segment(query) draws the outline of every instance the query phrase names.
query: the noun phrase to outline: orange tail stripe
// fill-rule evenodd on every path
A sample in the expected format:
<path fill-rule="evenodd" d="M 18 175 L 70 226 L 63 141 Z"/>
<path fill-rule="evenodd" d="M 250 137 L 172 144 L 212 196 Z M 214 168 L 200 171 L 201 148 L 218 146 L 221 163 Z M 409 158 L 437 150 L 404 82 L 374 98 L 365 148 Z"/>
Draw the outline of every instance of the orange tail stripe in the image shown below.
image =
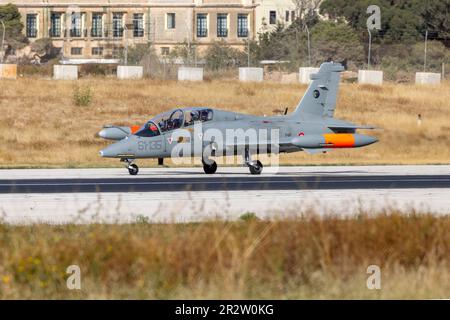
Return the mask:
<path fill-rule="evenodd" d="M 343 148 L 354 147 L 355 142 L 354 135 L 352 134 L 324 134 L 325 142 L 327 145 L 329 144 L 333 145 L 330 147 L 339 148 Z"/>

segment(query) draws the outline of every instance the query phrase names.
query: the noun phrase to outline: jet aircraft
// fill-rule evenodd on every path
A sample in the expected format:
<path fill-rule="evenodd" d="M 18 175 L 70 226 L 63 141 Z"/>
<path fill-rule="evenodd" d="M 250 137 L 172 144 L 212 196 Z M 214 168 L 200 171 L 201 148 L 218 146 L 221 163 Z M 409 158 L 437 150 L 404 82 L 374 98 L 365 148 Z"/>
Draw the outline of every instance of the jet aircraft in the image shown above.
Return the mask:
<path fill-rule="evenodd" d="M 252 155 L 263 153 L 285 153 L 303 151 L 310 153 L 321 153 L 337 148 L 355 148 L 369 145 L 379 141 L 374 137 L 356 133 L 357 129 L 375 129 L 371 126 L 363 126 L 334 118 L 334 114 L 339 86 L 340 74 L 344 69 L 340 63 L 324 62 L 316 74 L 311 74 L 311 83 L 293 113 L 276 116 L 257 116 L 203 107 L 178 108 L 156 116 L 141 126 L 126 127 L 112 126 L 105 126 L 98 134 L 101 138 L 118 141 L 100 151 L 100 157 L 117 158 L 125 163 L 131 176 L 138 174 L 139 167 L 134 163 L 136 159 L 149 158 L 157 158 L 159 164 L 163 164 L 164 158 L 201 156 L 204 172 L 212 175 L 217 169 L 217 163 L 208 157 L 220 155 L 242 155 L 244 165 L 248 166 L 251 174 L 261 174 L 264 165 L 258 160 L 252 160 Z M 218 146 L 217 142 L 205 133 L 212 129 L 225 135 L 228 130 L 253 129 L 257 132 L 271 131 L 257 141 L 244 140 L 239 142 L 235 140 L 223 142 Z M 179 152 L 180 143 L 191 147 L 188 152 Z M 200 126 L 200 131 L 193 129 Z M 274 129 L 277 135 L 273 135 Z"/>

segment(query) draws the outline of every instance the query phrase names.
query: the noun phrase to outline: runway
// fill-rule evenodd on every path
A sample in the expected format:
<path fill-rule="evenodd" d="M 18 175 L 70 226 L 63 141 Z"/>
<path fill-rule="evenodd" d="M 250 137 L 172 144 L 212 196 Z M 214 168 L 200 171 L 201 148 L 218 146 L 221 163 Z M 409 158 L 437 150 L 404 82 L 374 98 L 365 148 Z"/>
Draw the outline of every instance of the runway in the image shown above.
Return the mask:
<path fill-rule="evenodd" d="M 344 217 L 362 212 L 379 212 L 385 210 L 395 210 L 409 214 L 412 210 L 425 213 L 450 214 L 450 166 L 312 166 L 308 167 L 281 167 L 271 172 L 266 171 L 260 176 L 250 175 L 245 167 L 219 168 L 217 175 L 205 175 L 200 168 L 143 168 L 138 176 L 130 176 L 125 169 L 74 169 L 0 170 L 0 220 L 10 223 L 26 224 L 39 222 L 52 223 L 133 222 L 143 220 L 151 222 L 189 222 L 213 219 L 238 219 L 243 213 L 252 212 L 263 218 L 276 218 L 313 212 L 321 215 L 332 214 Z"/>
<path fill-rule="evenodd" d="M 290 175 L 286 176 L 280 174 L 269 176 L 252 176 L 248 175 L 228 177 L 224 176 L 218 177 L 210 175 L 199 178 L 194 177 L 188 178 L 144 178 L 136 179 L 122 178 L 100 179 L 91 178 L 87 179 L 67 179 L 63 178 L 55 179 L 48 179 L 0 180 L 0 193 L 78 193 L 131 192 L 150 192 L 209 191 L 214 190 L 218 191 L 283 190 L 324 190 L 347 189 L 405 189 L 450 188 L 450 175 L 381 175 L 377 176 L 357 175 L 324 175 L 318 176 L 308 175 L 294 176 Z"/>

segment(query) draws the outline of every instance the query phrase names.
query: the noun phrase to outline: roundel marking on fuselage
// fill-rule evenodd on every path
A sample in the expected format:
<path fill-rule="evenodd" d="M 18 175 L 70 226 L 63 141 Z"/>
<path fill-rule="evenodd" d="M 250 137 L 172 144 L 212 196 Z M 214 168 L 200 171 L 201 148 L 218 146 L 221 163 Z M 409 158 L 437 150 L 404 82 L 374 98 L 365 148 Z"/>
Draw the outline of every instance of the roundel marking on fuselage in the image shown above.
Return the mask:
<path fill-rule="evenodd" d="M 320 96 L 320 92 L 318 90 L 314 90 L 313 93 L 314 98 L 316 98 L 316 99 Z"/>

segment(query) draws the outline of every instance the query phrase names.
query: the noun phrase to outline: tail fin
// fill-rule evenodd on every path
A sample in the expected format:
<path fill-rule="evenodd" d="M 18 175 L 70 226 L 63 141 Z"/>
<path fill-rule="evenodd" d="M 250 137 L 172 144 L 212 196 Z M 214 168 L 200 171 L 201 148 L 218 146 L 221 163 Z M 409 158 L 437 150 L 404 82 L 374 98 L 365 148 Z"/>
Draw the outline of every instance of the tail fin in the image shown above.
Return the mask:
<path fill-rule="evenodd" d="M 337 93 L 339 88 L 340 74 L 344 69 L 340 63 L 326 62 L 320 66 L 318 73 L 310 75 L 312 81 L 302 99 L 292 115 L 294 117 L 300 117 L 302 118 L 310 116 L 317 117 L 333 117 L 336 105 Z"/>

